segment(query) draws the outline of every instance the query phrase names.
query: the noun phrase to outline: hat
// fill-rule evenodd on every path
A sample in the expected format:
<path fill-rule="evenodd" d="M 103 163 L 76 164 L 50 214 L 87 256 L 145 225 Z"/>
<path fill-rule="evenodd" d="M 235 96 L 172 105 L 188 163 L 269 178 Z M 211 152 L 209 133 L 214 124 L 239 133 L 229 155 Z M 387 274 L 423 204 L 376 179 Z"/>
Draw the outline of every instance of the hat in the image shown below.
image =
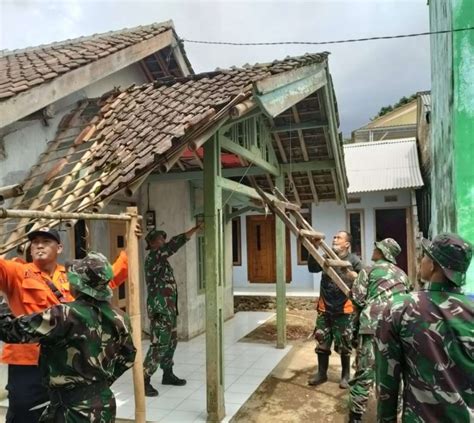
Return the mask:
<path fill-rule="evenodd" d="M 149 249 L 150 247 L 150 243 L 159 236 L 162 236 L 165 240 L 167 236 L 167 233 L 165 232 L 166 231 L 153 229 L 154 230 L 149 231 L 145 238 L 146 243 L 147 241 L 147 245 L 146 249 Z"/>
<path fill-rule="evenodd" d="M 470 243 L 464 240 L 456 234 L 450 233 L 443 233 L 436 236 L 431 242 L 426 239 L 422 239 L 422 246 L 427 255 L 441 267 L 446 277 L 457 286 L 465 285 L 466 277 L 466 273 L 472 258 L 472 247 Z"/>
<path fill-rule="evenodd" d="M 381 251 L 386 260 L 390 261 L 394 264 L 396 264 L 396 257 L 401 253 L 401 248 L 399 244 L 392 238 L 386 238 L 381 241 L 375 242 L 375 247 Z"/>
<path fill-rule="evenodd" d="M 68 278 L 69 282 L 76 290 L 88 295 L 98 300 L 109 300 L 112 296 L 112 291 L 109 286 L 109 282 L 113 277 L 113 272 L 112 267 L 105 256 L 96 252 L 89 252 L 85 258 L 78 260 L 74 260 L 70 263 L 66 265 Z"/>
<path fill-rule="evenodd" d="M 59 243 L 61 243 L 59 232 L 55 229 L 47 227 L 43 227 L 28 233 L 27 238 L 31 241 L 38 236 L 44 236 L 54 240 L 58 242 Z"/>

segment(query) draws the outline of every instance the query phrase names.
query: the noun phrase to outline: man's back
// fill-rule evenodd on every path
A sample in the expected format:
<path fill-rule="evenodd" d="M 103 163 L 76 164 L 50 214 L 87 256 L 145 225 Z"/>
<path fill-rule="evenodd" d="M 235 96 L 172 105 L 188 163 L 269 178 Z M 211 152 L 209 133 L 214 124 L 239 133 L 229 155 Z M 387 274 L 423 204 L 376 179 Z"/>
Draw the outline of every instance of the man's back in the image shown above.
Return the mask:
<path fill-rule="evenodd" d="M 468 422 L 474 420 L 474 307 L 472 302 L 455 287 L 438 283 L 431 283 L 418 292 L 402 296 L 385 313 L 377 332 L 376 342 L 378 350 L 377 363 L 377 383 L 379 391 L 379 421 L 388 421 L 394 417 L 386 414 L 387 410 L 391 413 L 396 409 L 397 387 L 402 375 L 404 382 L 404 402 L 403 421 L 416 422 Z"/>
<path fill-rule="evenodd" d="M 41 343 L 40 366 L 46 379 L 45 383 L 51 388 L 59 388 L 72 389 L 78 386 L 91 384 L 100 381 L 111 383 L 133 364 L 135 353 L 130 333 L 129 318 L 118 310 L 112 308 L 108 302 L 95 300 L 93 298 L 81 296 L 78 300 L 70 303 L 57 305 L 48 309 L 41 313 L 25 316 L 13 322 L 8 327 L 6 323 L 2 327 L 2 332 L 5 336 L 4 340 L 8 342 L 33 342 L 37 341 Z"/>

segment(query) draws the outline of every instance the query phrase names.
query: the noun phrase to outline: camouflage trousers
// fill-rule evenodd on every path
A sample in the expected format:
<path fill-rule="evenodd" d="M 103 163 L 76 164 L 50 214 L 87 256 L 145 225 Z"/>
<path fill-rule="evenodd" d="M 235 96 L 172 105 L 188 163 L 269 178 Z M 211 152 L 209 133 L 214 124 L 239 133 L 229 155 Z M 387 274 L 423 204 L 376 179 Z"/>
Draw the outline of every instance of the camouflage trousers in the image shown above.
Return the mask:
<path fill-rule="evenodd" d="M 151 377 L 156 371 L 159 365 L 161 369 L 170 369 L 173 365 L 173 358 L 177 343 L 177 315 L 173 312 L 165 314 L 159 314 L 150 318 L 150 339 L 151 343 L 144 361 L 144 371 L 145 377 Z"/>
<path fill-rule="evenodd" d="M 373 335 L 363 334 L 359 336 L 359 345 L 357 349 L 357 366 L 356 371 L 353 377 L 350 381 L 349 408 L 352 412 L 359 414 L 364 414 L 366 410 L 370 391 L 374 383 L 375 371 L 374 339 Z"/>
<path fill-rule="evenodd" d="M 86 397 L 81 399 L 75 398 L 70 399 L 64 398 L 50 394 L 51 402 L 42 415 L 39 422 L 56 423 L 90 423 L 94 422 L 109 423 L 115 422 L 116 410 L 116 404 L 113 392 L 108 387 L 95 392 L 92 388 L 90 393 Z"/>
<path fill-rule="evenodd" d="M 351 343 L 352 335 L 352 314 L 341 314 L 335 315 L 328 313 L 320 312 L 317 317 L 314 335 L 317 342 L 316 353 L 331 355 L 331 347 L 334 340 L 334 350 L 340 354 L 350 354 L 352 349 Z"/>

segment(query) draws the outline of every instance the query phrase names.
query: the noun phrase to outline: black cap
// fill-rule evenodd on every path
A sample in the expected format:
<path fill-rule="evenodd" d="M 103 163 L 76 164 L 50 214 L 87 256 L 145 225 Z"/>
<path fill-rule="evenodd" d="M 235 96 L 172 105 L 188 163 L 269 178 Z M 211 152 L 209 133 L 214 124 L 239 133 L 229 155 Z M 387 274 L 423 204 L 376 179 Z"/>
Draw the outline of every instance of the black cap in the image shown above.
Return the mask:
<path fill-rule="evenodd" d="M 27 237 L 31 242 L 35 237 L 40 236 L 44 236 L 52 239 L 58 242 L 59 243 L 61 243 L 61 241 L 59 233 L 56 229 L 45 227 L 44 228 L 40 228 L 29 233 L 28 233 Z"/>

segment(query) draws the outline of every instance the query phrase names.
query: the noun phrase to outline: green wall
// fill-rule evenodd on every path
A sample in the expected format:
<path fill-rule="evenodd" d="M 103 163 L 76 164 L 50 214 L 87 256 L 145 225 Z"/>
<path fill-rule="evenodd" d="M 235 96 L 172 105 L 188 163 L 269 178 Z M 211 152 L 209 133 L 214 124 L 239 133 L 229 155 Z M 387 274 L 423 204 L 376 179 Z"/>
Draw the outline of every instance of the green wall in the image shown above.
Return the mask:
<path fill-rule="evenodd" d="M 432 235 L 445 231 L 457 232 L 474 244 L 474 30 L 446 34 L 431 35 L 432 108 L 432 129 L 431 150 L 433 167 L 431 175 L 432 197 L 432 210 L 431 231 Z M 430 23 L 431 31 L 470 27 L 474 27 L 474 0 L 430 0 Z M 466 291 L 474 295 L 474 262 L 469 269 Z"/>

